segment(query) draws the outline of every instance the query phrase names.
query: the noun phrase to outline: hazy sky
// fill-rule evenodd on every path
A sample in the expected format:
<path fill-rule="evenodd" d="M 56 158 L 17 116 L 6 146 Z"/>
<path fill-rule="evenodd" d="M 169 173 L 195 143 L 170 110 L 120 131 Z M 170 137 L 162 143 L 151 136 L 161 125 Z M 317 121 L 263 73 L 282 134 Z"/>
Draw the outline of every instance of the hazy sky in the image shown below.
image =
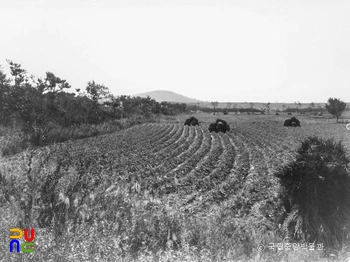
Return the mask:
<path fill-rule="evenodd" d="M 182 1 L 132 0 L 119 1 L 105 0 L 39 0 L 0 0 L 0 64 L 7 70 L 6 58 L 19 63 L 30 73 L 43 78 L 48 70 L 72 84 L 72 92 L 76 88 L 85 89 L 87 81 L 94 80 L 109 87 L 113 94 L 133 94 L 155 90 L 170 90 L 192 98 L 210 101 L 234 101 L 289 102 L 293 101 L 308 102 L 324 102 L 331 96 L 350 102 L 350 1 L 312 0 L 289 1 L 281 0 Z"/>

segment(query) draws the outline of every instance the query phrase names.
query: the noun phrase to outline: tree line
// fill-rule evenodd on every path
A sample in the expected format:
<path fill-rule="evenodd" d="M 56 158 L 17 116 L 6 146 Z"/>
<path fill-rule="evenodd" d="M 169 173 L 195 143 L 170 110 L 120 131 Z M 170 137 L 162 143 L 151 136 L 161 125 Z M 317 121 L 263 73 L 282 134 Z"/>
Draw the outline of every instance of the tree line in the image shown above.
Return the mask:
<path fill-rule="evenodd" d="M 19 126 L 29 132 L 36 127 L 51 125 L 57 125 L 65 127 L 74 125 L 89 124 L 98 124 L 106 121 L 137 116 L 140 117 L 149 117 L 156 114 L 173 115 L 186 112 L 189 110 L 185 104 L 164 102 L 160 103 L 149 97 L 145 98 L 122 95 L 117 97 L 111 94 L 109 88 L 94 81 L 89 81 L 86 86 L 85 90 L 75 89 L 76 93 L 70 92 L 71 86 L 66 80 L 62 79 L 51 72 L 46 72 L 45 78 L 36 77 L 28 73 L 21 65 L 7 59 L 12 77 L 8 77 L 0 66 L 0 124 L 7 126 Z M 100 104 L 101 98 L 109 98 L 106 102 Z"/>
<path fill-rule="evenodd" d="M 324 107 L 320 106 L 316 107 L 315 103 L 311 102 L 307 108 L 301 108 L 302 105 L 299 101 L 294 103 L 296 107 L 294 108 L 286 108 L 285 104 L 282 105 L 282 110 L 278 109 L 275 109 L 276 113 L 280 112 L 291 113 L 301 113 L 303 114 L 308 113 L 312 113 L 316 115 L 323 115 L 324 112 L 327 112 L 336 118 L 336 122 L 338 122 L 339 118 L 343 113 L 346 109 L 347 104 L 343 101 L 338 98 L 334 98 L 330 97 Z M 226 108 L 218 108 L 220 102 L 212 101 L 211 104 L 212 108 L 208 107 L 201 107 L 193 105 L 191 108 L 193 108 L 196 110 L 200 110 L 207 113 L 213 113 L 222 112 L 223 114 L 227 114 L 230 112 L 239 113 L 256 114 L 254 113 L 263 114 L 270 114 L 271 108 L 271 103 L 269 102 L 264 105 L 264 108 L 258 109 L 254 108 L 255 104 L 253 102 L 249 102 L 250 106 L 249 108 L 237 108 L 237 104 L 234 104 L 230 102 L 226 103 Z"/>

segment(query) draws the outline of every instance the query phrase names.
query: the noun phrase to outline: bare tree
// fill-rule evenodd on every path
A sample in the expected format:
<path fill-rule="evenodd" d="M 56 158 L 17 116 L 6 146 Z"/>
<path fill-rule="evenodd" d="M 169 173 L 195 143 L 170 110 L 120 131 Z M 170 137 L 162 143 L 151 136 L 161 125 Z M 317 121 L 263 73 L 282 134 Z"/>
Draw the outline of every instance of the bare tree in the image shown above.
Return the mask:
<path fill-rule="evenodd" d="M 223 111 L 224 115 L 227 115 L 229 112 L 232 106 L 232 103 L 231 102 L 227 102 L 226 105 L 226 109 L 225 107 Z"/>
<path fill-rule="evenodd" d="M 300 108 L 301 106 L 301 105 L 300 101 L 296 101 L 294 102 L 296 109 L 296 113 L 298 113 L 299 106 Z"/>
<path fill-rule="evenodd" d="M 214 116 L 216 112 L 216 108 L 218 107 L 218 102 L 216 101 L 212 101 L 211 104 L 213 106 L 214 110 Z"/>
<path fill-rule="evenodd" d="M 270 110 L 270 107 L 271 103 L 269 102 L 265 105 L 267 114 L 269 114 Z"/>
<path fill-rule="evenodd" d="M 252 102 L 250 102 L 250 107 L 252 115 L 253 113 L 253 109 L 255 104 Z"/>
<path fill-rule="evenodd" d="M 236 110 L 237 106 L 237 104 L 232 104 L 232 109 L 233 107 L 235 113 L 236 115 L 238 110 Z"/>
<path fill-rule="evenodd" d="M 282 110 L 283 112 L 286 108 L 286 106 L 283 102 L 282 106 Z"/>

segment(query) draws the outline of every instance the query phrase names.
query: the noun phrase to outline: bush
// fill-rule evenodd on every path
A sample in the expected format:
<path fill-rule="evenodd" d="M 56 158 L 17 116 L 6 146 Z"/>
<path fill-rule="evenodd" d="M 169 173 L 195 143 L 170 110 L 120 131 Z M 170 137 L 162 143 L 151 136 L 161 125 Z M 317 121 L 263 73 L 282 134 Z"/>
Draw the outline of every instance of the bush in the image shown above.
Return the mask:
<path fill-rule="evenodd" d="M 323 140 L 322 138 L 314 137 L 308 137 L 301 145 L 297 152 L 296 160 L 281 169 L 277 176 L 280 180 L 282 192 L 281 193 L 286 211 L 285 217 L 282 220 L 282 231 L 295 239 L 307 242 L 313 242 L 324 243 L 325 246 L 335 248 L 341 248 L 349 238 L 350 226 L 349 220 L 350 214 L 350 175 L 347 168 L 350 161 L 346 155 L 346 151 L 341 142 L 336 142 L 332 139 Z"/>

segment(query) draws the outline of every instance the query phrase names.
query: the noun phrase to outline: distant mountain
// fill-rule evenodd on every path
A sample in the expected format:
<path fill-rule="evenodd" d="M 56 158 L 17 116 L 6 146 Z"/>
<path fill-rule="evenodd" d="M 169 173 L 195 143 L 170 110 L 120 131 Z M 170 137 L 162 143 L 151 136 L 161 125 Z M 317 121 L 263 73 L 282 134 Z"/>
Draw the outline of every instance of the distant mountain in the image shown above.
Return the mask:
<path fill-rule="evenodd" d="M 135 96 L 146 97 L 148 96 L 154 99 L 158 102 L 166 101 L 167 102 L 187 103 L 194 103 L 201 102 L 201 101 L 184 96 L 171 91 L 161 90 L 157 90 L 155 91 L 147 92 L 134 95 Z"/>

